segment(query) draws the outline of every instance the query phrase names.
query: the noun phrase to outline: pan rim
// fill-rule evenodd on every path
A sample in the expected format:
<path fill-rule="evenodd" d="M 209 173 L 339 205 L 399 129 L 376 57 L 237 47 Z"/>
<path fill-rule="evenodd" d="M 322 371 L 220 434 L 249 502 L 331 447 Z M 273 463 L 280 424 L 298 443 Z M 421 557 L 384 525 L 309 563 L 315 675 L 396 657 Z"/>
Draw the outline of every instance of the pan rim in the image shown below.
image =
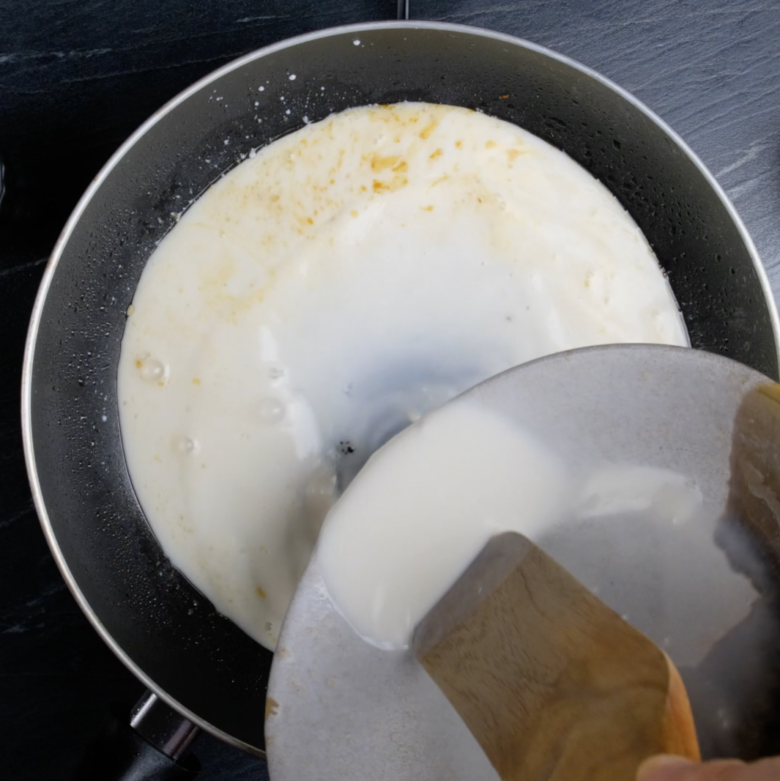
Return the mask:
<path fill-rule="evenodd" d="M 21 418 L 24 455 L 32 496 L 44 535 L 60 573 L 80 608 L 105 643 L 139 681 L 177 711 L 201 728 L 231 745 L 264 758 L 265 751 L 229 734 L 200 717 L 170 695 L 141 669 L 106 629 L 83 594 L 64 557 L 47 511 L 37 470 L 33 441 L 32 410 L 32 376 L 36 345 L 42 315 L 54 275 L 69 239 L 85 210 L 104 182 L 131 148 L 164 117 L 194 95 L 229 73 L 266 56 L 310 41 L 352 33 L 369 32 L 383 29 L 430 30 L 480 36 L 529 50 L 573 68 L 610 89 L 656 124 L 695 166 L 725 208 L 748 252 L 768 307 L 773 335 L 780 359 L 780 317 L 765 268 L 751 237 L 731 201 L 714 176 L 680 136 L 662 119 L 633 95 L 605 76 L 567 56 L 519 37 L 474 26 L 432 21 L 386 21 L 353 24 L 331 27 L 285 39 L 239 57 L 206 75 L 175 96 L 156 111 L 133 132 L 109 158 L 79 200 L 58 238 L 47 263 L 32 310 L 24 352 L 21 389 Z"/>

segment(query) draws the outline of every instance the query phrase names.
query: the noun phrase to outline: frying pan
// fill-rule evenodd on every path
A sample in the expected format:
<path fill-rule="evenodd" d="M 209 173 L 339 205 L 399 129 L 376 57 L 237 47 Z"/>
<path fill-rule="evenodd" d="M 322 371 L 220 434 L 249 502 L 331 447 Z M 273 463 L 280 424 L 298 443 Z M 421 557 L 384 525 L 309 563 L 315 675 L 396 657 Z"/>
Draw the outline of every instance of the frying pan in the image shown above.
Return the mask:
<path fill-rule="evenodd" d="M 28 471 L 43 529 L 65 579 L 88 618 L 115 653 L 157 696 L 199 725 L 238 747 L 262 753 L 264 701 L 272 656 L 221 615 L 164 557 L 136 500 L 123 457 L 116 391 L 117 366 L 127 310 L 146 260 L 188 204 L 250 151 L 300 127 L 351 106 L 411 100 L 466 106 L 522 126 L 563 150 L 603 182 L 629 211 L 654 248 L 680 304 L 693 346 L 736 359 L 773 378 L 778 376 L 778 318 L 768 283 L 752 242 L 722 190 L 684 143 L 660 120 L 623 90 L 586 68 L 538 46 L 502 34 L 448 24 L 391 22 L 330 29 L 276 44 L 231 63 L 191 87 L 160 110 L 118 150 L 88 189 L 59 238 L 43 279 L 30 325 L 23 379 L 23 429 Z"/>

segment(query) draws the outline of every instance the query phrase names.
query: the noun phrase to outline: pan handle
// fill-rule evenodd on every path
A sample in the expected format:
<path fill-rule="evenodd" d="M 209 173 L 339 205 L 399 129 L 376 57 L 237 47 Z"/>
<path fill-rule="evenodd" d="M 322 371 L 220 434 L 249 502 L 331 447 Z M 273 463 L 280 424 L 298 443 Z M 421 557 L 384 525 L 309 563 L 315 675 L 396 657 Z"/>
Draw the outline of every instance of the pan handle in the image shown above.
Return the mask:
<path fill-rule="evenodd" d="M 153 693 L 147 691 L 130 712 L 121 706 L 112 706 L 110 721 L 97 740 L 90 748 L 73 776 L 71 781 L 182 781 L 195 778 L 200 769 L 197 759 L 189 753 L 190 746 L 200 731 L 198 727 L 168 706 Z"/>

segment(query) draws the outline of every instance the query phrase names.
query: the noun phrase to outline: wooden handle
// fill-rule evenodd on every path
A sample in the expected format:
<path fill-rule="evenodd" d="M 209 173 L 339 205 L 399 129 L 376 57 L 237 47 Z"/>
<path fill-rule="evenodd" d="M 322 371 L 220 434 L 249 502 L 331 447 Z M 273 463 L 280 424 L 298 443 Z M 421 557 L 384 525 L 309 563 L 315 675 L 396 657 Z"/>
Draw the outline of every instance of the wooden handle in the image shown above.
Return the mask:
<path fill-rule="evenodd" d="M 673 753 L 699 760 L 698 746 L 687 694 L 675 667 L 663 652 L 599 600 L 551 558 L 519 534 L 510 533 L 495 538 L 417 629 L 414 644 L 416 655 L 469 727 L 504 781 L 633 781 L 640 762 L 655 753 Z"/>
<path fill-rule="evenodd" d="M 667 664 L 669 679 L 666 714 L 664 719 L 661 740 L 662 749 L 659 753 L 678 755 L 698 761 L 700 757 L 700 751 L 689 700 L 684 684 L 678 671 L 670 658 L 664 653 Z"/>

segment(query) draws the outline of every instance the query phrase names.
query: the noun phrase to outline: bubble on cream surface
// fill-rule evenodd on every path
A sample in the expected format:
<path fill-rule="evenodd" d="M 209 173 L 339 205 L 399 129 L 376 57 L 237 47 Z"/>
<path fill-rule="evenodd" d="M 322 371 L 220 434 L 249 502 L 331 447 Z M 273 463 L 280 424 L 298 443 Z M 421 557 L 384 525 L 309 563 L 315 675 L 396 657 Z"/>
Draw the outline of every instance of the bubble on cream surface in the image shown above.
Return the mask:
<path fill-rule="evenodd" d="M 186 211 L 149 260 L 133 300 L 122 346 L 118 382 L 123 443 L 133 485 L 152 529 L 172 562 L 225 614 L 258 641 L 273 649 L 289 600 L 309 558 L 325 513 L 374 450 L 412 421 L 485 378 L 533 358 L 581 346 L 617 342 L 688 343 L 672 293 L 638 227 L 604 187 L 562 153 L 515 126 L 466 109 L 411 103 L 352 109 L 279 139 L 223 177 Z"/>

